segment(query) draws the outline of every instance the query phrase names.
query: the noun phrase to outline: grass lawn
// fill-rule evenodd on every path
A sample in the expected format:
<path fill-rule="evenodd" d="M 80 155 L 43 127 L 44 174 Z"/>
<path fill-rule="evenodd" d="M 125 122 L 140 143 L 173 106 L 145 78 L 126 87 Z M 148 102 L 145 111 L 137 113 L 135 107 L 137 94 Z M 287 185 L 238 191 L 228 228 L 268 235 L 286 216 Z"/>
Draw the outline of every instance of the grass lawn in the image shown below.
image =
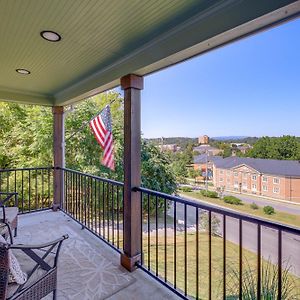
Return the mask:
<path fill-rule="evenodd" d="M 207 202 L 207 203 L 216 204 L 220 206 L 232 209 L 249 214 L 260 217 L 268 219 L 273 221 L 287 224 L 295 226 L 300 227 L 300 215 L 296 215 L 285 212 L 280 212 L 282 211 L 275 210 L 275 214 L 271 215 L 268 215 L 263 212 L 263 207 L 259 205 L 259 209 L 254 210 L 250 206 L 250 204 L 246 203 L 242 205 L 234 205 L 226 203 L 222 200 L 221 199 L 211 198 L 205 197 L 200 194 L 200 192 L 184 192 L 180 191 L 181 196 L 186 196 L 191 197 L 197 200 L 198 199 Z"/>
<path fill-rule="evenodd" d="M 167 264 L 167 271 L 165 275 L 165 256 L 164 235 L 158 234 L 158 246 L 156 250 L 156 234 L 151 234 L 150 243 L 150 258 L 148 255 L 147 235 L 145 233 L 143 240 L 144 264 L 147 268 L 149 258 L 152 271 L 156 272 L 156 258 L 158 261 L 157 268 L 157 272 L 162 278 L 166 278 L 172 284 L 174 284 L 174 262 L 175 258 L 174 241 L 173 233 L 168 233 L 166 250 Z M 226 241 L 226 291 L 227 299 L 239 299 L 234 296 L 238 292 L 239 282 L 238 275 L 239 266 L 238 262 L 239 256 L 239 247 L 233 243 Z M 212 237 L 212 299 L 223 299 L 223 239 L 219 237 Z M 209 269 L 209 258 L 208 253 L 209 241 L 207 233 L 203 232 L 199 234 L 199 258 L 198 295 L 199 299 L 208 299 Z M 187 285 L 187 295 L 196 297 L 197 286 L 196 277 L 196 246 L 197 242 L 195 233 L 189 233 L 187 236 L 187 246 L 186 250 L 187 258 L 187 271 L 186 275 Z M 185 289 L 185 260 L 184 233 L 177 233 L 176 238 L 176 287 L 184 291 Z M 257 262 L 257 257 L 255 253 L 243 249 L 243 285 L 245 289 L 251 286 L 249 272 L 251 273 L 251 279 L 255 282 L 254 286 L 256 286 Z M 289 275 L 287 283 L 282 285 L 292 289 L 294 294 L 300 285 L 300 279 Z M 272 264 L 271 273 L 276 274 L 276 268 Z M 297 298 L 292 298 L 290 294 L 287 299 L 299 299 Z M 266 260 L 261 265 L 267 265 Z M 271 287 L 276 290 L 276 284 Z"/>

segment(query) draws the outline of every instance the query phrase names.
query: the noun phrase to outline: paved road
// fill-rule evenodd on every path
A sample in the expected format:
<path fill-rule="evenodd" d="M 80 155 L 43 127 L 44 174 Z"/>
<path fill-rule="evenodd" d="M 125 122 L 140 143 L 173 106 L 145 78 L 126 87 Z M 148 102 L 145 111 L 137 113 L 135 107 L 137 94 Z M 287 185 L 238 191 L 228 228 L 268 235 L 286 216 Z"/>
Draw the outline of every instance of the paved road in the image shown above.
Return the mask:
<path fill-rule="evenodd" d="M 292 234 L 283 233 L 282 238 L 283 252 L 282 250 L 283 262 L 291 267 L 291 272 L 300 278 L 300 236 L 290 235 Z M 278 235 L 277 231 L 266 227 L 262 227 L 261 238 L 261 248 L 262 256 L 267 260 L 269 259 L 276 264 L 278 260 Z M 243 222 L 243 239 L 242 237 L 243 247 L 257 254 L 257 225 L 247 222 Z M 236 244 L 239 244 L 239 224 L 237 219 L 227 217 L 226 226 L 226 240 L 230 241 Z M 196 219 L 195 214 L 196 216 L 195 208 L 191 207 L 187 207 L 187 223 L 188 227 L 195 227 Z M 177 206 L 177 219 L 179 224 L 183 224 L 184 216 L 184 206 L 179 204 Z M 174 209 L 172 206 L 168 212 L 168 214 L 170 219 L 172 219 L 174 215 Z M 222 228 L 223 228 L 222 223 L 223 219 L 219 215 L 220 223 L 220 235 L 223 236 Z M 172 224 L 172 220 L 168 220 L 168 224 Z M 183 225 L 178 228 L 183 230 Z M 163 228 L 160 221 L 160 227 Z M 172 225 L 168 226 L 173 229 Z"/>

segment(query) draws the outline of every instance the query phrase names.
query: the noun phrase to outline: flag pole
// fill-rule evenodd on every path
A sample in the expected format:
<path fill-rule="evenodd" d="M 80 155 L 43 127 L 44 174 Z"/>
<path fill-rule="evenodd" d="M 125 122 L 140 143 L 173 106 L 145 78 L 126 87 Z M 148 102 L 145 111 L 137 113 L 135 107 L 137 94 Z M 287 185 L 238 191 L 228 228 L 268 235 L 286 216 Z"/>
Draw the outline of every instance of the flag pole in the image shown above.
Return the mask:
<path fill-rule="evenodd" d="M 88 121 L 84 121 L 80 127 L 80 128 L 75 131 L 67 137 L 65 138 L 65 142 L 67 141 L 76 135 L 85 128 L 86 125 L 90 123 L 91 119 L 92 120 L 100 114 L 101 114 L 103 110 L 104 110 L 107 105 L 110 105 L 114 103 L 117 99 L 116 98 L 114 99 L 108 104 L 99 112 L 95 115 L 91 117 Z"/>

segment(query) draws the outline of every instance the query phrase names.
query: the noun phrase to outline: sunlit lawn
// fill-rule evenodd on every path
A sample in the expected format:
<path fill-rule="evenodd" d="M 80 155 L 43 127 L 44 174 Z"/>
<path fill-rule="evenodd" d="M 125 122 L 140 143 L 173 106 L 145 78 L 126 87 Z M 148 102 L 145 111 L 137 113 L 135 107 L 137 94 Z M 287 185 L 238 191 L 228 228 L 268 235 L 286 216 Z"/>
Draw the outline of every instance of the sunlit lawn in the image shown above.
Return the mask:
<path fill-rule="evenodd" d="M 200 192 L 181 192 L 179 193 L 183 196 L 187 196 L 207 202 L 212 204 L 216 204 L 220 206 L 232 209 L 249 214 L 260 217 L 265 218 L 270 220 L 287 224 L 295 226 L 300 227 L 300 215 L 296 215 L 285 212 L 283 212 L 276 210 L 275 214 L 271 215 L 268 215 L 264 213 L 263 208 L 262 206 L 255 210 L 250 207 L 250 204 L 244 202 L 244 204 L 242 205 L 234 205 L 225 203 L 224 201 L 220 199 L 212 198 L 205 197 L 200 194 Z"/>
<path fill-rule="evenodd" d="M 185 274 L 184 270 L 185 262 L 184 256 L 187 255 L 187 295 L 196 297 L 197 286 L 196 277 L 196 233 L 187 233 L 187 249 L 185 253 L 184 240 L 184 233 L 177 233 L 176 238 L 176 287 L 185 290 Z M 211 276 L 212 280 L 212 299 L 223 299 L 223 239 L 219 237 L 212 237 L 212 258 L 211 262 L 212 266 L 212 272 Z M 209 273 L 209 242 L 208 235 L 203 232 L 199 234 L 199 282 L 198 291 L 199 299 L 208 299 Z M 238 278 L 233 274 L 239 270 L 239 246 L 227 241 L 226 244 L 226 293 L 228 297 L 236 293 L 238 286 Z M 175 258 L 174 241 L 173 232 L 168 232 L 166 252 L 167 262 L 167 271 L 166 275 L 168 282 L 174 285 L 174 262 Z M 164 235 L 158 234 L 158 245 L 157 249 L 158 255 L 158 273 L 164 280 L 165 276 L 165 256 Z M 251 252 L 243 249 L 243 266 L 244 270 L 252 270 L 253 274 L 253 278 L 256 278 L 257 270 L 257 255 Z M 150 266 L 152 271 L 156 272 L 156 239 L 155 235 L 151 234 L 150 245 Z M 148 266 L 148 247 L 147 236 L 144 232 L 143 246 L 144 256 L 144 265 Z M 300 286 L 300 280 L 297 279 L 297 286 Z"/>

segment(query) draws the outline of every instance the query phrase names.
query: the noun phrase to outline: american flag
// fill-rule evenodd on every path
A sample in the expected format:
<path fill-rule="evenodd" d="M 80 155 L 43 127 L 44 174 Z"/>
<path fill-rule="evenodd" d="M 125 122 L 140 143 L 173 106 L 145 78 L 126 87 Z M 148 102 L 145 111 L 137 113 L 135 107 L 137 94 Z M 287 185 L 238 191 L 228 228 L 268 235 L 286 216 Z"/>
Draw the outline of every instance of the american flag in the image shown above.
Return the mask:
<path fill-rule="evenodd" d="M 112 130 L 112 126 L 110 108 L 108 104 L 102 111 L 101 113 L 91 120 L 89 124 L 92 131 L 97 141 L 104 151 L 103 157 L 101 163 L 105 166 L 112 170 L 116 169 L 115 168 L 114 157 L 114 150 Z"/>

